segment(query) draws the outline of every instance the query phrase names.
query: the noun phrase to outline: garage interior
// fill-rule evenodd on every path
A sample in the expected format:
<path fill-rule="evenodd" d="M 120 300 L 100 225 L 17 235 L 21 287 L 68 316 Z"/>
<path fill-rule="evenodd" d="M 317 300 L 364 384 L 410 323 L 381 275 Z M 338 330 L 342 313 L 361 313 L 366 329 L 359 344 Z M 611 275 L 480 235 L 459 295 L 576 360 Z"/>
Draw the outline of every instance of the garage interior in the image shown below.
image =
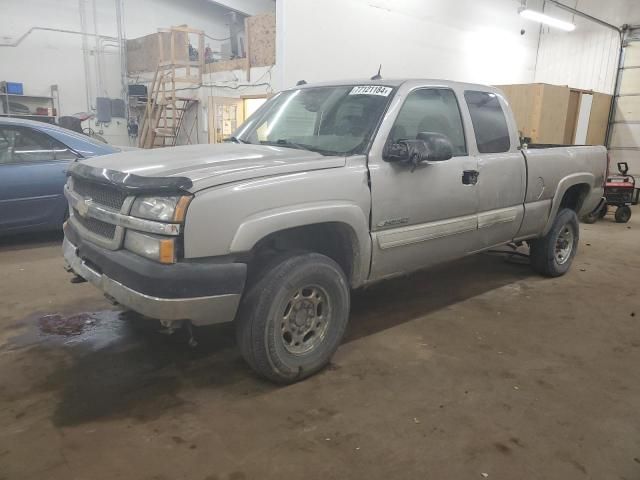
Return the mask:
<path fill-rule="evenodd" d="M 92 284 L 72 284 L 61 253 L 62 230 L 2 232 L 5 198 L 0 195 L 0 479 L 155 479 L 233 480 L 261 478 L 358 479 L 363 478 L 640 479 L 640 331 L 639 327 L 640 209 L 631 204 L 631 218 L 621 223 L 613 206 L 597 222 L 580 222 L 579 251 L 567 275 L 546 279 L 531 272 L 526 249 L 489 251 L 354 290 L 346 337 L 326 368 L 304 381 L 281 387 L 260 378 L 242 360 L 231 323 L 197 328 L 194 338 L 185 328 L 169 333 L 159 323 L 113 305 Z M 640 177 L 640 4 L 635 0 L 430 0 L 190 0 L 175 2 L 168 0 L 4 0 L 0 24 L 0 122 L 20 119 L 60 125 L 115 148 L 177 149 L 187 145 L 225 143 L 250 116 L 277 93 L 299 84 L 369 78 L 379 72 L 383 78 L 437 78 L 499 87 L 512 108 L 523 144 L 605 145 L 611 175 L 618 175 L 618 163 L 625 162 L 630 176 Z M 526 10 L 546 15 L 551 24 L 521 14 Z M 5 165 L 0 155 L 0 189 Z"/>

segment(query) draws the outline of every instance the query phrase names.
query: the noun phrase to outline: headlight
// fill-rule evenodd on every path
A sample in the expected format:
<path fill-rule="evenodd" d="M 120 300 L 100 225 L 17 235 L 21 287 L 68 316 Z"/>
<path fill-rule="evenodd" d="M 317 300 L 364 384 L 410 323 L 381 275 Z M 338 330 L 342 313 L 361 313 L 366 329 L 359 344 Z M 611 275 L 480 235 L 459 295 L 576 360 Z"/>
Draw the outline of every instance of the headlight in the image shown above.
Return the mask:
<path fill-rule="evenodd" d="M 187 207 L 192 197 L 190 196 L 169 196 L 167 197 L 139 197 L 134 202 L 130 214 L 132 216 L 152 220 L 168 222 L 174 222 L 178 223 L 184 221 Z"/>
<path fill-rule="evenodd" d="M 175 263 L 176 259 L 175 239 L 163 237 L 147 234 L 143 234 L 132 230 L 128 230 L 125 237 L 124 247 L 129 251 L 162 263 L 167 264 Z"/>

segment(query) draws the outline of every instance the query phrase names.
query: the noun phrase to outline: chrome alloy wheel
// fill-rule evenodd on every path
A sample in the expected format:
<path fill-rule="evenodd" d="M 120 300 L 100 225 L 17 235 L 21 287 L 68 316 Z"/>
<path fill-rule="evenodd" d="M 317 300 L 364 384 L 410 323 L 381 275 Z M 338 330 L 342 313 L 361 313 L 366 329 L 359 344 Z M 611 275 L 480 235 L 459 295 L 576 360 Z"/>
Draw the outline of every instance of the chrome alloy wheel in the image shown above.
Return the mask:
<path fill-rule="evenodd" d="M 565 225 L 560 232 L 557 238 L 555 248 L 555 256 L 556 262 L 560 265 L 564 264 L 570 257 L 573 249 L 574 239 L 574 233 L 572 229 L 569 225 Z"/>

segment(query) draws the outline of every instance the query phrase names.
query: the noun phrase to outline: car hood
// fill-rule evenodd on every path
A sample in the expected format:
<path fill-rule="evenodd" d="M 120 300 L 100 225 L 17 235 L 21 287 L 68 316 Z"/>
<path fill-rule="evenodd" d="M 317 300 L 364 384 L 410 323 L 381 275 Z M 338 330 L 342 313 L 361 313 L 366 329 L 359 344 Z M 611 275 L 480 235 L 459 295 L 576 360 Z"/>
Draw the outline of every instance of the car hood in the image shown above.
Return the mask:
<path fill-rule="evenodd" d="M 345 156 L 324 156 L 318 153 L 298 149 L 273 146 L 228 143 L 213 145 L 194 145 L 153 149 L 143 149 L 96 157 L 83 161 L 86 165 L 102 169 L 107 169 L 145 177 L 185 177 L 191 180 L 193 185 L 189 190 L 196 191 L 213 186 L 260 177 L 339 167 L 345 166 Z"/>

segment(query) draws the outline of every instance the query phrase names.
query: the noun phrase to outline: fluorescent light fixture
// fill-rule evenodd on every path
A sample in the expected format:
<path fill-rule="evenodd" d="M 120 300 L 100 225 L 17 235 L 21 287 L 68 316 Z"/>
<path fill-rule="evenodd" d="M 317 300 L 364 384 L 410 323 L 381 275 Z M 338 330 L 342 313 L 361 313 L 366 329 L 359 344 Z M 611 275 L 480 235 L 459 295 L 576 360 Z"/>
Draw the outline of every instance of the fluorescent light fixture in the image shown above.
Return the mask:
<path fill-rule="evenodd" d="M 519 12 L 521 16 L 527 19 L 545 24 L 550 26 L 556 28 L 569 32 L 573 31 L 576 27 L 575 24 L 568 22 L 549 16 L 537 11 L 529 9 L 524 9 Z"/>

